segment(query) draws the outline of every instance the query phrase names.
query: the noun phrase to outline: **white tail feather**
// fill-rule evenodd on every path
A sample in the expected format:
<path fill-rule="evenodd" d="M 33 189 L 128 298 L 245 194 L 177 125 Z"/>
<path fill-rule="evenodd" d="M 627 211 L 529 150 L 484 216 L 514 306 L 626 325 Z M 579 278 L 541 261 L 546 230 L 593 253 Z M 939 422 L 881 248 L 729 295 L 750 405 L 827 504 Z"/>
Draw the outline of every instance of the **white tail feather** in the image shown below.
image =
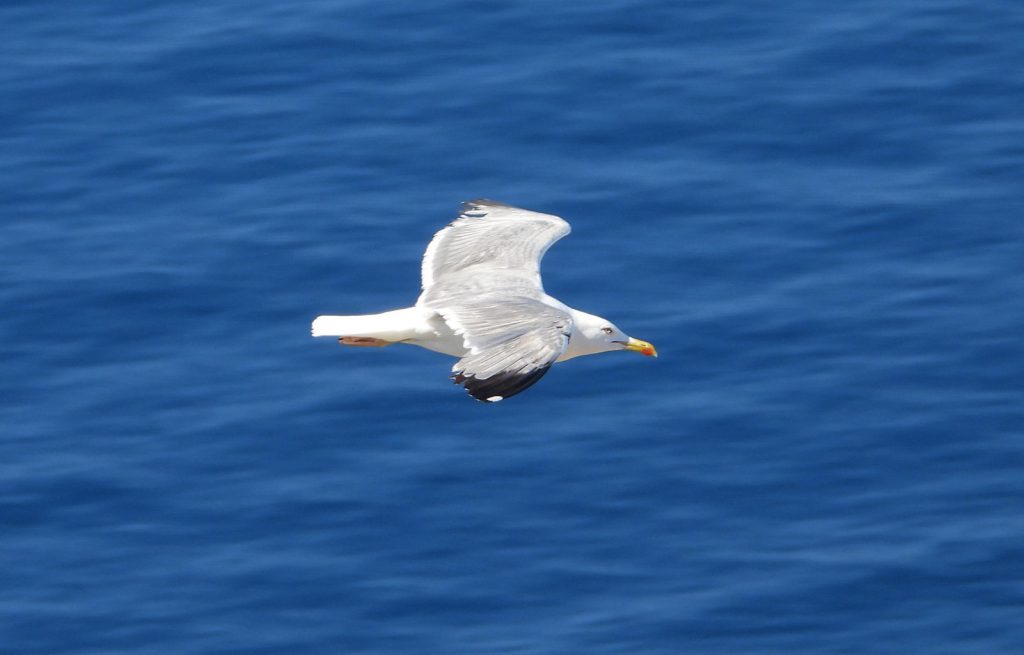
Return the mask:
<path fill-rule="evenodd" d="M 415 307 L 371 315 L 347 316 L 336 316 L 326 315 L 317 317 L 312 324 L 312 336 L 317 337 L 321 336 L 350 337 L 367 337 L 396 342 L 414 338 L 421 323 L 420 313 Z"/>

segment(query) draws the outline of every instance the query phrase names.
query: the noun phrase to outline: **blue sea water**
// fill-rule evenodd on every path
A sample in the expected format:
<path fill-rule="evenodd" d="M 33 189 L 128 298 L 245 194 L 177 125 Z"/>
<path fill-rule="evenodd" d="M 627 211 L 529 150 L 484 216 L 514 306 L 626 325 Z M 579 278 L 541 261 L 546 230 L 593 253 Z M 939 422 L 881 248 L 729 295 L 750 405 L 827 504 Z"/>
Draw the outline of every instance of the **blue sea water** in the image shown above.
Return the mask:
<path fill-rule="evenodd" d="M 603 653 L 1020 654 L 1024 641 L 1024 7 L 1018 0 L 586 2 L 215 2 L 7 2 L 0 8 L 0 647 L 4 655 L 236 653 Z M 308 336 L 315 314 L 383 312 L 415 301 L 421 250 L 464 200 L 481 196 L 563 215 L 575 229 L 546 256 L 547 291 L 657 344 L 659 360 L 615 353 L 560 364 L 532 389 L 497 406 L 478 404 L 447 380 L 450 359 L 414 348 L 348 349 Z"/>

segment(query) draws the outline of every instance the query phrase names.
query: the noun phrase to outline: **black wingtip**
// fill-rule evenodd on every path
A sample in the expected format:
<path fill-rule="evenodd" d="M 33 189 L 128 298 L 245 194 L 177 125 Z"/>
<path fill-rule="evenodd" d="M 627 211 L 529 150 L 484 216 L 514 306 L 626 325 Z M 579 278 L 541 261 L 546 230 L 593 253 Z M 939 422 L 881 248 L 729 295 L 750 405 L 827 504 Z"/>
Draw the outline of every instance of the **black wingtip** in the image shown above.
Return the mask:
<path fill-rule="evenodd" d="M 463 385 L 469 395 L 482 402 L 495 403 L 520 393 L 534 384 L 544 376 L 550 367 L 549 365 L 523 373 L 513 373 L 503 372 L 486 379 L 478 379 L 472 376 L 467 376 L 461 371 L 457 371 L 452 374 L 451 378 L 455 384 Z"/>
<path fill-rule="evenodd" d="M 465 213 L 473 211 L 478 211 L 484 207 L 503 207 L 516 209 L 516 206 L 486 198 L 477 198 L 462 203 L 462 212 Z"/>

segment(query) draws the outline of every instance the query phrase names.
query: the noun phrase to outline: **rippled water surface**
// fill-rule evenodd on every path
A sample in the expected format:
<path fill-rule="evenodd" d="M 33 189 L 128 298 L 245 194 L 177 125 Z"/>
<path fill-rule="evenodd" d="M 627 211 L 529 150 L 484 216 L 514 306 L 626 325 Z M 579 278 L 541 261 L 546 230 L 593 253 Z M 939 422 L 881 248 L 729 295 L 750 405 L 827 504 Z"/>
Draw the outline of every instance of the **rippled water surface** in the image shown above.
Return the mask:
<path fill-rule="evenodd" d="M 1019 654 L 1024 633 L 1024 6 L 1017 2 L 591 2 L 482 4 L 444 0 L 431 3 L 7 2 L 0 11 L 0 434 L 0 652 L 14 654 L 115 653 L 644 653 Z M 363 313 L 403 307 L 416 299 L 421 250 L 464 200 L 480 195 L 559 214 L 575 227 L 544 263 L 547 291 L 658 345 L 658 361 L 617 353 L 561 364 L 530 391 L 493 407 L 474 402 L 446 379 L 450 360 L 415 348 L 349 349 L 309 337 L 309 319 L 320 313 Z"/>

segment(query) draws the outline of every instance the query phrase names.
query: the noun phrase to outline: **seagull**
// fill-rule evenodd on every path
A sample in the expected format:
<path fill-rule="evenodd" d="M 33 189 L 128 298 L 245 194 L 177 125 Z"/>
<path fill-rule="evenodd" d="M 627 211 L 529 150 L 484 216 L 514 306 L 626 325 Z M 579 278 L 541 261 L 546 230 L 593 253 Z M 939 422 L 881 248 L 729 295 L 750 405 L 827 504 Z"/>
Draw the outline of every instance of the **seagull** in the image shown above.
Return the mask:
<path fill-rule="evenodd" d="M 343 346 L 378 347 L 399 343 L 411 344 L 459 358 L 452 368 L 451 379 L 478 400 L 492 404 L 519 393 L 539 381 L 554 363 L 585 355 L 626 349 L 656 358 L 656 350 L 650 343 L 630 337 L 608 320 L 567 306 L 543 291 L 539 263 L 548 249 L 572 229 L 561 217 L 523 209 L 490 200 L 480 199 L 463 203 L 460 216 L 436 233 L 425 252 L 421 267 L 422 292 L 414 306 L 373 315 L 345 316 L 322 315 L 312 321 L 312 336 L 335 336 Z"/>

